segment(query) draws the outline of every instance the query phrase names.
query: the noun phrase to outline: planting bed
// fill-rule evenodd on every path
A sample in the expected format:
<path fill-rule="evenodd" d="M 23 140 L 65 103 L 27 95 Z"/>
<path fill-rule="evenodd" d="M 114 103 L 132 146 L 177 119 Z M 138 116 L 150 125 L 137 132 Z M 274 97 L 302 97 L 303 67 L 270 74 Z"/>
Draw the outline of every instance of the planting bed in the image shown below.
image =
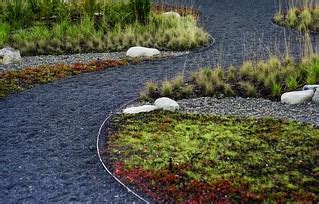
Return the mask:
<path fill-rule="evenodd" d="M 257 119 L 231 116 L 223 117 L 163 112 L 158 112 L 133 115 L 121 115 L 114 117 L 110 125 L 108 146 L 109 160 L 113 165 L 114 174 L 128 183 L 135 185 L 152 198 L 161 202 L 236 202 L 267 201 L 318 201 L 319 185 L 317 177 L 319 172 L 318 160 L 319 136 L 319 130 L 306 125 L 301 125 L 295 122 L 285 122 L 281 120 L 268 119 Z"/>
<path fill-rule="evenodd" d="M 114 51 L 122 51 L 136 45 L 149 47 L 151 46 L 163 50 L 180 50 L 196 48 L 205 45 L 208 41 L 208 35 L 203 29 L 197 26 L 196 18 L 198 15 L 190 9 L 180 8 L 183 18 L 166 17 L 158 12 L 173 8 L 155 5 L 151 8 L 150 1 L 117 1 L 115 2 L 107 0 L 100 1 L 88 0 L 68 2 L 52 0 L 47 2 L 43 1 L 24 0 L 14 1 L 10 0 L 8 1 L 0 1 L 0 47 L 9 45 L 20 50 L 23 55 L 48 54 L 63 54 Z"/>
<path fill-rule="evenodd" d="M 159 84 L 152 82 L 148 82 L 140 95 L 141 99 L 151 101 L 161 97 L 170 97 L 176 99 L 192 97 L 215 96 L 223 97 L 228 96 L 260 97 L 278 100 L 281 95 L 288 91 L 293 91 L 307 84 L 319 84 L 319 55 L 310 55 L 312 56 L 302 58 L 299 64 L 295 64 L 294 59 L 288 58 L 281 62 L 278 58 L 271 58 L 266 61 L 262 60 L 257 62 L 251 61 L 246 61 L 238 68 L 231 66 L 226 69 L 221 68 L 220 66 L 214 69 L 208 68 L 203 68 L 196 72 L 191 73 L 190 79 L 186 79 L 182 73 L 178 75 L 175 79 L 163 81 Z"/>

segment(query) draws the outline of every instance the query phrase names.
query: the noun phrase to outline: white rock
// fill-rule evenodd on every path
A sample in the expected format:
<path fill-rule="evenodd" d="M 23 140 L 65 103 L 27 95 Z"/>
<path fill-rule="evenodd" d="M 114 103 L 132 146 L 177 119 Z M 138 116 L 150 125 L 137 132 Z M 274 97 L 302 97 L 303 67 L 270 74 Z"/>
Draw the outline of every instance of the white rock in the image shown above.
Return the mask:
<path fill-rule="evenodd" d="M 160 51 L 154 48 L 149 48 L 138 46 L 134 47 L 129 48 L 127 52 L 126 51 L 126 56 L 135 57 L 151 57 L 151 56 L 160 54 Z"/>
<path fill-rule="evenodd" d="M 162 97 L 162 98 L 157 99 L 154 104 L 158 109 L 161 109 L 170 111 L 174 111 L 178 109 L 179 109 L 179 104 L 175 101 L 171 99 L 166 97 Z"/>
<path fill-rule="evenodd" d="M 312 99 L 313 102 L 317 104 L 319 104 L 319 87 L 314 94 L 313 98 Z"/>
<path fill-rule="evenodd" d="M 319 85 L 317 84 L 313 85 L 305 85 L 303 88 L 303 90 L 313 90 L 314 91 L 319 90 Z"/>
<path fill-rule="evenodd" d="M 181 17 L 179 13 L 174 12 L 170 11 L 171 12 L 166 12 L 161 15 L 168 17 L 174 16 L 172 17 L 180 18 Z"/>
<path fill-rule="evenodd" d="M 310 101 L 312 98 L 314 94 L 314 91 L 312 90 L 305 90 L 303 91 L 296 91 L 284 93 L 281 97 L 281 101 L 282 103 L 293 104 L 299 104 Z"/>
<path fill-rule="evenodd" d="M 152 105 L 142 105 L 144 106 L 133 107 L 127 108 L 123 110 L 123 113 L 128 114 L 134 114 L 146 112 L 150 112 L 156 110 L 157 108 L 156 106 Z"/>
<path fill-rule="evenodd" d="M 21 58 L 20 51 L 9 47 L 7 47 L 0 50 L 0 65 L 1 63 L 4 64 L 17 63 L 21 63 Z"/>

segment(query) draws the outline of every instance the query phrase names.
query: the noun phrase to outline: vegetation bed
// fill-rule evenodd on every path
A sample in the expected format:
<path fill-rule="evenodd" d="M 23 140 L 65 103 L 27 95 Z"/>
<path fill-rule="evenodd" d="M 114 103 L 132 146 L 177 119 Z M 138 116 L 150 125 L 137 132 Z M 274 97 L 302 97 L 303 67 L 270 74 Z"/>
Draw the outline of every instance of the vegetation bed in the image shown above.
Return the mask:
<path fill-rule="evenodd" d="M 272 57 L 268 60 L 261 60 L 256 62 L 252 61 L 246 61 L 238 68 L 231 66 L 225 69 L 219 66 L 214 69 L 207 67 L 195 72 L 191 73 L 190 78 L 185 78 L 183 74 L 179 74 L 175 79 L 162 81 L 160 84 L 152 82 L 148 82 L 140 95 L 142 100 L 152 101 L 157 98 L 166 96 L 176 99 L 195 97 L 213 96 L 218 97 L 231 96 L 254 97 L 261 97 L 274 100 L 278 100 L 283 93 L 289 91 L 294 91 L 299 88 L 301 88 L 306 84 L 314 84 L 319 83 L 319 55 L 310 55 L 301 59 L 300 63 L 294 63 L 293 59 L 289 57 L 283 60 L 276 57 Z"/>
<path fill-rule="evenodd" d="M 66 3 L 60 0 L 39 1 L 31 0 L 8 0 L 6 1 L 0 1 L 0 47 L 7 46 L 11 46 L 20 50 L 23 55 L 58 54 L 63 54 L 93 52 L 122 51 L 132 46 L 141 45 L 139 46 L 154 47 L 163 50 L 178 50 L 191 49 L 203 45 L 208 42 L 208 34 L 201 28 L 197 26 L 197 15 L 199 14 L 191 9 L 156 5 L 152 6 L 150 0 L 132 0 L 128 1 L 122 0 L 117 1 L 105 0 L 86 0 L 76 1 L 72 3 Z M 163 16 L 160 12 L 172 9 L 181 12 L 182 16 L 181 18 Z"/>
<path fill-rule="evenodd" d="M 99 71 L 107 69 L 113 67 L 123 66 L 128 64 L 128 60 L 97 60 L 87 63 L 60 64 L 52 65 L 43 65 L 33 68 L 34 67 L 27 68 L 20 70 L 12 70 L 8 71 L 0 72 L 0 99 L 1 99 L 13 93 L 20 92 L 27 89 L 43 84 L 49 83 L 56 80 L 66 78 L 78 74 Z M 134 61 L 132 62 L 136 63 L 139 61 Z"/>
<path fill-rule="evenodd" d="M 126 182 L 136 186 L 154 199 L 161 202 L 183 202 L 187 203 L 202 202 L 237 202 L 260 201 L 318 201 L 319 185 L 318 177 L 319 173 L 319 130 L 309 126 L 301 125 L 295 122 L 287 122 L 270 118 L 262 119 L 211 116 L 164 112 L 159 111 L 151 113 L 134 115 L 119 115 L 113 118 L 108 140 L 108 153 L 116 175 Z"/>

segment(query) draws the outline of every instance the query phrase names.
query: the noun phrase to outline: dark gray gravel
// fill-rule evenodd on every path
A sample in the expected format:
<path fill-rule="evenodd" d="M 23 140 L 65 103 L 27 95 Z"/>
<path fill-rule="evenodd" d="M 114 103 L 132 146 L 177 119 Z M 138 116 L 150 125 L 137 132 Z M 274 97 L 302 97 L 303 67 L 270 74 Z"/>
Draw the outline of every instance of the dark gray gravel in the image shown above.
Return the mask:
<path fill-rule="evenodd" d="M 202 49 L 189 55 L 181 56 L 171 59 L 147 62 L 137 65 L 114 69 L 109 69 L 101 72 L 78 75 L 70 78 L 34 88 L 28 91 L 10 96 L 0 102 L 0 159 L 0 199 L 1 203 L 14 202 L 56 202 L 85 201 L 96 202 L 103 201 L 109 203 L 128 203 L 139 201 L 112 179 L 104 170 L 99 161 L 95 151 L 95 145 L 98 129 L 108 113 L 114 110 L 126 101 L 135 97 L 146 81 L 153 80 L 157 81 L 166 78 L 172 78 L 177 72 L 195 70 L 202 66 L 237 64 L 248 58 L 266 57 L 268 50 L 265 45 L 271 48 L 276 44 L 281 50 L 284 46 L 284 29 L 273 25 L 270 20 L 275 11 L 274 0 L 199 0 L 195 2 L 203 13 L 201 23 L 216 40 L 216 44 L 208 49 Z M 294 55 L 299 53 L 299 47 L 297 33 L 291 30 L 287 30 L 286 35 L 291 45 L 291 51 Z"/>
<path fill-rule="evenodd" d="M 186 99 L 178 101 L 181 107 L 182 111 L 190 113 L 209 114 L 227 115 L 250 116 L 259 118 L 262 117 L 267 117 L 269 116 L 282 119 L 298 121 L 302 123 L 307 123 L 319 127 L 319 110 L 318 105 L 310 102 L 308 103 L 297 105 L 290 105 L 275 101 L 271 101 L 266 99 L 246 98 L 242 98 L 238 97 L 234 98 L 226 98 L 220 99 L 208 97 L 202 97 L 204 98 Z"/>

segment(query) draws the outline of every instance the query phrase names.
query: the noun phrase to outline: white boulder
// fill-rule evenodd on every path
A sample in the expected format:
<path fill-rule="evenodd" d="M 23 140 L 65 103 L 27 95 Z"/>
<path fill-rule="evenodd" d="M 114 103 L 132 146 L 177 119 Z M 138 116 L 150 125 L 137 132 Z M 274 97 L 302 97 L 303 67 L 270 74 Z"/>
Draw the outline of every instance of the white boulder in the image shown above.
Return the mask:
<path fill-rule="evenodd" d="M 162 97 L 162 98 L 157 99 L 154 104 L 158 109 L 161 109 L 170 111 L 174 111 L 179 109 L 179 105 L 176 101 L 166 97 Z"/>
<path fill-rule="evenodd" d="M 153 111 L 157 109 L 157 107 L 153 105 L 142 105 L 144 106 L 133 107 L 127 108 L 123 110 L 123 113 L 128 114 L 135 114 L 140 113 L 149 112 Z"/>
<path fill-rule="evenodd" d="M 314 94 L 313 98 L 312 99 L 313 102 L 317 104 L 319 104 L 319 87 Z"/>
<path fill-rule="evenodd" d="M 303 90 L 313 90 L 314 91 L 319 90 L 319 85 L 317 84 L 313 85 L 305 85 L 303 88 Z"/>
<path fill-rule="evenodd" d="M 181 17 L 179 13 L 174 12 L 170 11 L 171 12 L 164 12 L 162 15 L 166 17 L 173 17 L 171 16 L 178 18 L 180 18 Z"/>
<path fill-rule="evenodd" d="M 126 56 L 133 57 L 149 57 L 160 54 L 160 51 L 154 48 L 149 48 L 138 46 L 134 47 L 129 48 L 127 52 L 126 51 Z"/>
<path fill-rule="evenodd" d="M 282 103 L 293 104 L 300 104 L 306 102 L 311 101 L 312 98 L 314 94 L 314 91 L 312 90 L 306 90 L 302 91 L 296 91 L 284 93 L 281 97 L 281 101 Z"/>
<path fill-rule="evenodd" d="M 9 47 L 7 47 L 0 50 L 0 64 L 4 64 L 17 63 L 21 63 L 21 58 L 20 51 Z"/>

